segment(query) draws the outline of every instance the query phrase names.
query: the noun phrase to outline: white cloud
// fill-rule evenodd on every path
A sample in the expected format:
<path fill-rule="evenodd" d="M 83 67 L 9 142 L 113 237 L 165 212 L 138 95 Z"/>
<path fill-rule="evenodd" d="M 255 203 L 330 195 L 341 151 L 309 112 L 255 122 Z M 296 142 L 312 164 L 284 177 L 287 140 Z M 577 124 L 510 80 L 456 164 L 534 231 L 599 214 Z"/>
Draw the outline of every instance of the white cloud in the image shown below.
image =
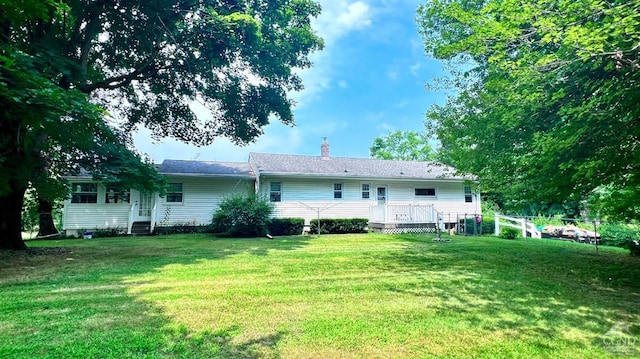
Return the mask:
<path fill-rule="evenodd" d="M 235 145 L 228 138 L 219 138 L 212 145 L 200 147 L 183 143 L 170 138 L 154 143 L 150 140 L 150 131 L 146 129 L 141 129 L 133 135 L 137 150 L 149 154 L 154 162 L 159 163 L 166 159 L 209 160 L 240 162 L 246 162 L 250 152 L 284 153 L 295 154 L 303 142 L 303 137 L 300 129 L 296 127 L 289 127 L 277 121 L 265 127 L 264 135 L 258 138 L 256 142 L 243 147 Z"/>
<path fill-rule="evenodd" d="M 387 123 L 381 123 L 377 125 L 376 124 L 376 129 L 383 130 L 387 132 L 392 132 L 396 130 L 396 127 Z"/>
<path fill-rule="evenodd" d="M 410 70 L 414 77 L 418 77 L 418 71 L 421 67 L 421 64 L 418 62 L 414 63 L 416 64 L 410 66 Z"/>
<path fill-rule="evenodd" d="M 351 31 L 363 29 L 371 25 L 373 13 L 369 5 L 362 1 L 351 2 L 340 0 L 320 0 L 319 2 L 322 7 L 322 12 L 318 18 L 311 20 L 312 27 L 325 41 L 326 48 L 330 48 L 334 42 Z"/>
<path fill-rule="evenodd" d="M 363 1 L 350 2 L 341 0 L 319 0 L 323 10 L 318 18 L 312 19 L 312 27 L 325 42 L 325 49 L 321 52 L 312 54 L 310 58 L 314 64 L 312 68 L 296 70 L 303 82 L 304 90 L 289 95 L 297 102 L 297 107 L 301 107 L 317 98 L 324 91 L 330 89 L 334 72 L 333 65 L 333 53 L 338 50 L 335 45 L 338 40 L 346 36 L 351 32 L 361 30 L 371 25 L 373 14 L 371 7 Z M 339 82 L 337 86 L 344 87 Z"/>
<path fill-rule="evenodd" d="M 338 81 L 338 86 L 341 88 L 347 88 L 348 86 L 348 85 L 347 81 L 343 80 L 339 80 L 341 81 Z"/>

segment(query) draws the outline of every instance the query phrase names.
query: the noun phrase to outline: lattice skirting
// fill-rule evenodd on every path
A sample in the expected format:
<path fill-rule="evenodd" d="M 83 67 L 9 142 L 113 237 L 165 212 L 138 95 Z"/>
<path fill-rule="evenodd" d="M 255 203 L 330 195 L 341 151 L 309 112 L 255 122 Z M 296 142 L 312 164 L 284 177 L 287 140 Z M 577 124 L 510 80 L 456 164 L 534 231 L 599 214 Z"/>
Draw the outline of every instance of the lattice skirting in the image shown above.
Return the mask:
<path fill-rule="evenodd" d="M 417 233 L 436 233 L 436 228 L 430 227 L 418 227 L 414 228 L 380 228 L 374 229 L 374 231 L 385 234 L 394 234 Z"/>
<path fill-rule="evenodd" d="M 369 223 L 369 227 L 375 232 L 387 234 L 419 233 L 436 233 L 437 229 L 435 223 Z"/>

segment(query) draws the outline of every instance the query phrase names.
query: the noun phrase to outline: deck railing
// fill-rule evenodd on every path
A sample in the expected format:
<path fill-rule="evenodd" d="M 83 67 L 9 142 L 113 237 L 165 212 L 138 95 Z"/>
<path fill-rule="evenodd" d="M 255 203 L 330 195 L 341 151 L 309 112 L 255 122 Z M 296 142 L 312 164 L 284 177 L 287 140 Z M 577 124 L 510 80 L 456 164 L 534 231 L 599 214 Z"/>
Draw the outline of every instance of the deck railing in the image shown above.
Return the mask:
<path fill-rule="evenodd" d="M 436 223 L 438 219 L 438 215 L 433 205 L 421 205 L 409 204 L 405 205 L 388 204 L 384 205 L 379 205 L 370 207 L 370 221 L 380 223 Z"/>

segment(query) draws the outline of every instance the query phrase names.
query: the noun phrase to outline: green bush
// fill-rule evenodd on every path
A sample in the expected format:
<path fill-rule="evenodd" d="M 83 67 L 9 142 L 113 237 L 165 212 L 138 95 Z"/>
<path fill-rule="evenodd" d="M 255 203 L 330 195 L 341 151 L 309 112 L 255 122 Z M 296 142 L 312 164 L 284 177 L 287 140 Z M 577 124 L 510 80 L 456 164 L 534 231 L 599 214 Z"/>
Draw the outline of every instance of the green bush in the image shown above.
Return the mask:
<path fill-rule="evenodd" d="M 269 220 L 273 211 L 273 207 L 267 199 L 257 197 L 251 193 L 247 195 L 236 195 L 223 200 L 219 208 L 214 214 L 212 222 L 213 231 L 231 237 L 252 237 L 263 236 L 267 233 Z"/>
<path fill-rule="evenodd" d="M 272 218 L 268 223 L 268 233 L 274 236 L 296 235 L 300 235 L 303 231 L 305 219 L 301 218 Z"/>
<path fill-rule="evenodd" d="M 501 227 L 500 229 L 499 236 L 500 238 L 509 239 L 513 240 L 519 236 L 520 232 L 518 229 L 511 227 Z"/>
<path fill-rule="evenodd" d="M 333 234 L 356 233 L 366 233 L 369 220 L 366 218 L 350 218 L 342 219 L 320 218 L 320 234 Z M 318 233 L 318 219 L 313 219 L 310 224 L 310 233 Z"/>
<path fill-rule="evenodd" d="M 464 221 L 465 227 L 465 234 L 469 235 L 473 235 L 492 234 L 494 231 L 494 217 L 486 217 L 482 216 L 482 222 L 477 224 L 476 220 L 476 216 L 471 217 L 467 217 Z"/>
<path fill-rule="evenodd" d="M 630 248 L 630 243 L 631 241 L 640 239 L 640 234 L 638 230 L 628 225 L 624 224 L 606 224 L 601 226 L 598 230 L 601 236 L 601 244 L 609 246 L 613 246 L 626 248 Z"/>
<path fill-rule="evenodd" d="M 481 234 L 483 235 L 487 235 L 494 234 L 495 232 L 495 217 L 483 216 L 482 220 L 481 229 Z"/>
<path fill-rule="evenodd" d="M 154 229 L 153 234 L 156 235 L 185 234 L 206 233 L 212 232 L 212 225 L 197 225 L 192 222 L 189 223 L 178 223 L 171 225 L 166 225 L 156 226 Z"/>
<path fill-rule="evenodd" d="M 105 238 L 123 236 L 127 235 L 127 230 L 123 228 L 117 227 L 109 227 L 111 228 L 96 229 L 92 231 L 92 237 L 95 238 Z"/>

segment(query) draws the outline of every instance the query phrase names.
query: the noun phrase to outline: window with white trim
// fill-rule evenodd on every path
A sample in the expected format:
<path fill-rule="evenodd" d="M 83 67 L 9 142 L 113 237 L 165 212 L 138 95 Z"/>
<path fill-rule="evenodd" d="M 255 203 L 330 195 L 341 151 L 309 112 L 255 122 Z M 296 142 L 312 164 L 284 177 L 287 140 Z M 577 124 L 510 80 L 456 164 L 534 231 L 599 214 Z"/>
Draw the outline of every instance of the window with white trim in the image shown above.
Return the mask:
<path fill-rule="evenodd" d="M 471 186 L 466 186 L 464 187 L 465 201 L 468 203 L 473 202 L 473 198 Z"/>
<path fill-rule="evenodd" d="M 366 183 L 362 183 L 364 184 L 361 184 L 361 198 L 364 199 L 369 199 L 370 197 L 370 184 Z"/>
<path fill-rule="evenodd" d="M 435 188 L 415 188 L 415 192 L 414 192 L 416 197 L 434 197 L 436 196 L 436 192 Z"/>
<path fill-rule="evenodd" d="M 343 187 L 342 183 L 334 183 L 334 187 L 333 185 L 334 191 L 334 199 L 342 199 L 343 197 Z"/>
<path fill-rule="evenodd" d="M 98 187 L 96 183 L 71 183 L 72 190 L 71 203 L 97 203 L 98 195 Z"/>
<path fill-rule="evenodd" d="M 166 202 L 169 203 L 182 203 L 183 201 L 183 184 L 181 183 L 169 183 L 166 198 Z"/>
<path fill-rule="evenodd" d="M 114 186 L 107 186 L 105 196 L 105 203 L 130 203 L 130 192 Z"/>
<path fill-rule="evenodd" d="M 270 192 L 269 196 L 270 202 L 281 202 L 282 194 L 282 182 L 270 182 Z"/>

